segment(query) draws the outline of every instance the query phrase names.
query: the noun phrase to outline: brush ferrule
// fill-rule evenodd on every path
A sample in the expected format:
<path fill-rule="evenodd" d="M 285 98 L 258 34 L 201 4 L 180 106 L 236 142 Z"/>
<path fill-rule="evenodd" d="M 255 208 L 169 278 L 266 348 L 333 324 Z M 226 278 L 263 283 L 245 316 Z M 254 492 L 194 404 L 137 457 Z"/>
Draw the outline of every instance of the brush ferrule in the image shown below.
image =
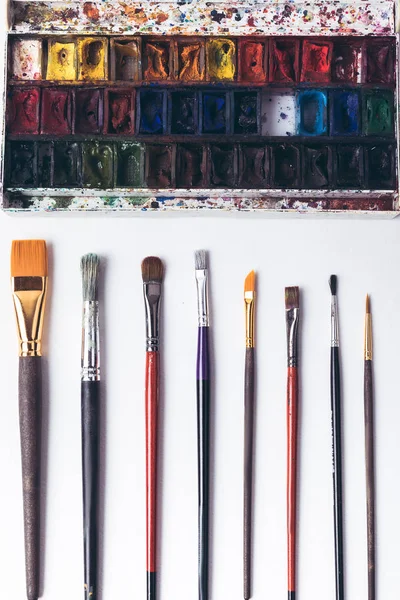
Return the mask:
<path fill-rule="evenodd" d="M 287 310 L 286 311 L 286 319 L 287 341 L 287 359 L 288 367 L 296 367 L 298 364 L 298 336 L 299 314 L 299 308 L 292 308 Z"/>
<path fill-rule="evenodd" d="M 143 290 L 144 288 L 144 296 L 146 316 L 146 352 L 159 351 L 159 332 L 161 288 L 161 283 L 155 282 L 150 282 L 148 283 L 144 283 Z"/>
<path fill-rule="evenodd" d="M 209 327 L 209 315 L 208 292 L 208 270 L 206 269 L 204 270 L 196 270 L 195 272 L 197 291 L 198 319 L 198 327 Z"/>
<path fill-rule="evenodd" d="M 250 292 L 244 292 L 245 310 L 246 334 L 246 348 L 255 348 L 255 292 L 251 291 Z"/>
<path fill-rule="evenodd" d="M 365 317 L 365 328 L 364 351 L 364 357 L 366 361 L 371 361 L 373 357 L 372 334 L 372 315 L 368 312 Z"/>
<path fill-rule="evenodd" d="M 47 292 L 47 277 L 14 277 L 12 280 L 12 286 L 14 306 L 16 315 L 19 340 L 19 356 L 23 357 L 34 356 L 41 356 L 42 342 L 42 336 L 45 304 Z"/>
<path fill-rule="evenodd" d="M 81 367 L 81 380 L 85 382 L 100 381 L 100 344 L 99 321 L 99 305 L 98 301 L 84 301 L 83 305 L 82 328 L 82 344 Z"/>
<path fill-rule="evenodd" d="M 338 307 L 337 296 L 332 296 L 331 299 L 331 347 L 339 347 L 339 328 L 338 311 Z"/>

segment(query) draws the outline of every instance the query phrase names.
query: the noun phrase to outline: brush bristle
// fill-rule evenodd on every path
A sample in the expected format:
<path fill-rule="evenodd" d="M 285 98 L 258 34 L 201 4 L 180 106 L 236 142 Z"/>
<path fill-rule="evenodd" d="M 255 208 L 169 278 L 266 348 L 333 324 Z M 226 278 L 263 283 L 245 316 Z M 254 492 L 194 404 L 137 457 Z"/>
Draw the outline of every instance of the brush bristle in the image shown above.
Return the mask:
<path fill-rule="evenodd" d="M 370 298 L 368 294 L 366 297 L 366 313 L 369 314 L 370 314 L 371 310 L 370 312 Z"/>
<path fill-rule="evenodd" d="M 47 249 L 45 240 L 15 240 L 12 242 L 11 257 L 11 277 L 46 277 L 48 273 Z"/>
<path fill-rule="evenodd" d="M 208 267 L 207 252 L 204 250 L 197 250 L 199 251 L 195 251 L 195 270 L 206 270 Z"/>
<path fill-rule="evenodd" d="M 254 292 L 255 290 L 255 272 L 253 269 L 247 276 L 245 279 L 244 287 L 244 291 L 247 292 Z"/>
<path fill-rule="evenodd" d="M 155 282 L 161 283 L 163 279 L 163 264 L 160 258 L 151 256 L 145 258 L 142 262 L 141 268 L 142 270 L 142 277 L 144 283 Z"/>
<path fill-rule="evenodd" d="M 81 259 L 82 287 L 84 301 L 96 301 L 98 298 L 98 286 L 99 264 L 99 257 L 95 254 L 86 254 Z"/>
<path fill-rule="evenodd" d="M 329 280 L 329 283 L 332 295 L 336 296 L 337 292 L 337 276 L 332 274 Z"/>
<path fill-rule="evenodd" d="M 286 287 L 285 290 L 285 302 L 286 310 L 289 310 L 295 308 L 299 308 L 299 287 L 295 286 L 296 287 Z"/>

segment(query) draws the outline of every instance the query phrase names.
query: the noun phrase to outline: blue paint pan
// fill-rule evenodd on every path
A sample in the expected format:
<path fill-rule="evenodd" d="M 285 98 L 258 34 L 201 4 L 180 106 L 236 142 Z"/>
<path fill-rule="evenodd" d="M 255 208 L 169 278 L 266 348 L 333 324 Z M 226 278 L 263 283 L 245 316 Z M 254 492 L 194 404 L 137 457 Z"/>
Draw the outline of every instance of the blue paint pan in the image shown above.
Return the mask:
<path fill-rule="evenodd" d="M 327 97 L 326 93 L 319 90 L 304 90 L 297 93 L 297 112 L 298 134 L 305 136 L 318 136 L 327 134 Z"/>
<path fill-rule="evenodd" d="M 351 136 L 352 135 L 360 135 L 360 100 L 359 93 L 354 91 L 342 91 L 341 90 L 331 92 L 330 99 L 330 129 L 331 135 Z"/>

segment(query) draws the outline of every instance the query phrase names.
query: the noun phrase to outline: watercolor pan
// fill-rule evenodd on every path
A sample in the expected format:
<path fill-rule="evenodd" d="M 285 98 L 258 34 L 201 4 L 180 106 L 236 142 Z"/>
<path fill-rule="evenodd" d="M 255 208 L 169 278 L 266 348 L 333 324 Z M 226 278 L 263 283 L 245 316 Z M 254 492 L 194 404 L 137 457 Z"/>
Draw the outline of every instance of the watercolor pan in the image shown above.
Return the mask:
<path fill-rule="evenodd" d="M 112 0 L 106 3 L 35 3 L 29 0 L 23 3 L 11 2 L 12 27 L 7 37 L 7 55 L 3 208 L 7 210 L 119 210 L 190 210 L 208 206 L 228 210 L 290 211 L 298 209 L 307 212 L 352 211 L 397 213 L 398 207 L 398 46 L 394 22 L 394 2 L 387 0 L 369 4 L 369 19 L 365 19 L 365 1 L 353 0 L 342 18 L 331 3 L 318 0 L 299 11 L 300 4 L 255 3 L 194 5 L 164 0 L 155 12 L 148 0 L 139 5 L 132 0 Z"/>

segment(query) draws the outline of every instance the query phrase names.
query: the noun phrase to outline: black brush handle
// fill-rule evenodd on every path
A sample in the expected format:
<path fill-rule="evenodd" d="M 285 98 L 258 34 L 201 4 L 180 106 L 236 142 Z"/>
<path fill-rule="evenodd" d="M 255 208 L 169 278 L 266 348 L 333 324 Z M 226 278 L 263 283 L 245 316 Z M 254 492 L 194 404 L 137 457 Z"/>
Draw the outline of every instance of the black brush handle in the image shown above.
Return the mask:
<path fill-rule="evenodd" d="M 344 600 L 344 575 L 343 552 L 343 506 L 342 483 L 342 451 L 341 440 L 342 436 L 341 427 L 341 387 L 340 372 L 339 347 L 331 347 L 331 400 L 332 422 L 333 465 L 334 516 L 335 558 L 336 600 Z"/>
<path fill-rule="evenodd" d="M 199 327 L 198 332 L 197 365 L 197 430 L 198 454 L 198 579 L 199 600 L 208 600 L 209 574 L 209 517 L 210 473 L 210 407 L 211 397 L 210 376 L 209 327 Z"/>
<path fill-rule="evenodd" d="M 244 545 L 244 574 L 243 589 L 244 599 L 248 600 L 251 596 L 252 554 L 252 519 L 253 497 L 253 458 L 254 436 L 254 391 L 255 359 L 254 348 L 247 348 L 245 360 L 244 421 L 244 521 L 243 525 Z"/>
<path fill-rule="evenodd" d="M 27 600 L 36 600 L 39 596 L 40 562 L 40 502 L 41 428 L 41 357 L 19 357 L 19 412 L 21 447 L 24 521 Z"/>
<path fill-rule="evenodd" d="M 368 600 L 375 600 L 375 489 L 374 466 L 374 426 L 373 403 L 373 385 L 372 360 L 366 360 L 364 370 L 364 403 L 365 425 L 365 446 L 366 468 L 366 485 L 367 507 L 367 536 L 368 558 Z"/>
<path fill-rule="evenodd" d="M 84 558 L 85 600 L 97 600 L 97 587 L 98 531 L 98 493 L 99 471 L 99 416 L 100 382 L 82 382 L 81 387 L 82 446 L 83 505 Z"/>
<path fill-rule="evenodd" d="M 197 399 L 198 421 L 198 491 L 199 495 L 198 518 L 199 537 L 198 541 L 199 547 L 199 600 L 208 600 L 208 576 L 209 554 L 209 484 L 210 475 L 209 472 L 210 452 L 209 448 L 210 438 L 210 381 L 197 381 Z"/>

